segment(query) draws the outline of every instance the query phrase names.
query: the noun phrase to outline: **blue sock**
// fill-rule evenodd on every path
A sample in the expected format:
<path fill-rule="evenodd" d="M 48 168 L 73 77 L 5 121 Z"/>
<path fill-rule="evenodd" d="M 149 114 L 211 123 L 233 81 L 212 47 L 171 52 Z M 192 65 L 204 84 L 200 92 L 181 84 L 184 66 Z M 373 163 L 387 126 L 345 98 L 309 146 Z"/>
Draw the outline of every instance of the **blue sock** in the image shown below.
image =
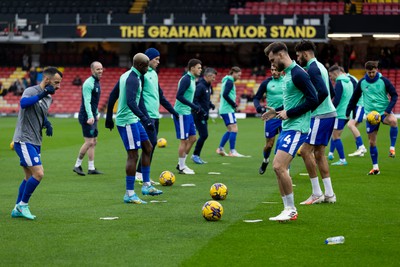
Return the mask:
<path fill-rule="evenodd" d="M 22 196 L 21 201 L 25 203 L 28 203 L 30 198 L 32 194 L 35 190 L 38 185 L 39 185 L 40 181 L 36 180 L 33 176 L 31 176 L 26 183 L 24 192 Z"/>
<path fill-rule="evenodd" d="M 134 190 L 134 188 L 135 176 L 126 176 L 126 190 Z"/>
<path fill-rule="evenodd" d="M 334 152 L 336 147 L 335 142 L 335 140 L 331 139 L 330 144 L 330 152 L 333 153 Z"/>
<path fill-rule="evenodd" d="M 398 127 L 391 127 L 390 130 L 390 134 L 391 146 L 395 147 L 396 142 L 398 133 Z"/>
<path fill-rule="evenodd" d="M 229 139 L 230 145 L 230 150 L 234 150 L 235 148 L 237 133 L 238 132 L 231 132 L 230 135 Z"/>
<path fill-rule="evenodd" d="M 345 159 L 344 148 L 343 149 L 343 144 L 340 138 L 335 140 L 334 139 L 335 146 L 338 152 L 340 160 L 341 159 Z"/>
<path fill-rule="evenodd" d="M 374 164 L 378 164 L 378 150 L 376 146 L 374 147 L 370 146 L 370 153 L 373 165 Z"/>
<path fill-rule="evenodd" d="M 263 153 L 264 159 L 268 159 L 270 157 L 271 149 L 272 148 L 268 148 L 265 152 L 264 150 Z"/>
<path fill-rule="evenodd" d="M 228 130 L 223 136 L 220 143 L 219 147 L 222 148 L 224 147 L 226 143 L 229 139 L 230 135 L 230 133 Z"/>
<path fill-rule="evenodd" d="M 141 167 L 143 180 L 144 183 L 149 182 L 150 182 L 150 166 L 143 166 Z"/>
<path fill-rule="evenodd" d="M 361 136 L 357 136 L 359 137 L 356 137 L 356 143 L 357 149 L 364 144 L 363 143 Z"/>
<path fill-rule="evenodd" d="M 19 190 L 19 191 L 16 203 L 17 205 L 21 200 L 25 189 L 26 183 L 27 182 L 24 178 L 20 185 Z"/>

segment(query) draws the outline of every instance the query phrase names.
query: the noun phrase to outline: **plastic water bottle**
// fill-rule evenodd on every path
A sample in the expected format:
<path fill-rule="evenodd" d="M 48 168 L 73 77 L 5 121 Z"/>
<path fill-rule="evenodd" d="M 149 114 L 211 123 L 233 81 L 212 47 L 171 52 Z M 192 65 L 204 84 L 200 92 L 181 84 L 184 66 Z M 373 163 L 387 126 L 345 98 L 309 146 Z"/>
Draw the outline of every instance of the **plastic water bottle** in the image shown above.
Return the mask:
<path fill-rule="evenodd" d="M 346 241 L 345 240 L 344 236 L 337 236 L 335 237 L 330 237 L 325 240 L 325 244 L 329 245 L 342 244 Z"/>

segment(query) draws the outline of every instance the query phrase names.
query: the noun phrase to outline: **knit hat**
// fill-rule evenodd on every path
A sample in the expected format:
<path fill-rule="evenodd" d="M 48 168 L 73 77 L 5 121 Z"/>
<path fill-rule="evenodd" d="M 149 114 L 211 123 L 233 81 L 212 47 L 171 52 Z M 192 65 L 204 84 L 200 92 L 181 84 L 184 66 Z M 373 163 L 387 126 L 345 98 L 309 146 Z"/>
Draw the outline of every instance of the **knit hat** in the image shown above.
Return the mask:
<path fill-rule="evenodd" d="M 160 56 L 160 54 L 158 50 L 154 48 L 150 48 L 146 50 L 145 53 L 149 58 L 151 60 L 159 56 Z"/>

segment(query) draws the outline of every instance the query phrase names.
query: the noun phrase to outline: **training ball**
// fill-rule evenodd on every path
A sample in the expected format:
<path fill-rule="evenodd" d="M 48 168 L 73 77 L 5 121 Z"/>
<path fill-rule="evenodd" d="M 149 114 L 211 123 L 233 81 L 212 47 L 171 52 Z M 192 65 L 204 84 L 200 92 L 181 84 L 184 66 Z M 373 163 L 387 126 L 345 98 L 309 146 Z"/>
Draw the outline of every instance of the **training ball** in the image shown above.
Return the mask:
<path fill-rule="evenodd" d="M 211 186 L 210 191 L 210 196 L 215 200 L 222 200 L 226 199 L 228 193 L 228 189 L 227 186 L 222 183 L 215 183 Z"/>
<path fill-rule="evenodd" d="M 219 202 L 211 200 L 212 201 L 208 201 L 203 205 L 202 210 L 202 214 L 204 218 L 208 221 L 216 221 L 220 220 L 223 214 L 223 208 L 221 204 Z"/>
<path fill-rule="evenodd" d="M 367 121 L 372 125 L 376 125 L 380 123 L 381 122 L 381 118 L 380 114 L 376 111 L 371 111 L 367 116 Z"/>
<path fill-rule="evenodd" d="M 10 144 L 10 149 L 13 150 L 14 150 L 14 142 L 13 140 Z"/>
<path fill-rule="evenodd" d="M 161 148 L 166 147 L 167 145 L 167 140 L 164 138 L 159 138 L 157 141 L 157 146 Z"/>
<path fill-rule="evenodd" d="M 175 180 L 175 176 L 172 172 L 168 171 L 163 171 L 160 175 L 159 180 L 161 185 L 166 186 L 172 186 L 174 184 Z"/>

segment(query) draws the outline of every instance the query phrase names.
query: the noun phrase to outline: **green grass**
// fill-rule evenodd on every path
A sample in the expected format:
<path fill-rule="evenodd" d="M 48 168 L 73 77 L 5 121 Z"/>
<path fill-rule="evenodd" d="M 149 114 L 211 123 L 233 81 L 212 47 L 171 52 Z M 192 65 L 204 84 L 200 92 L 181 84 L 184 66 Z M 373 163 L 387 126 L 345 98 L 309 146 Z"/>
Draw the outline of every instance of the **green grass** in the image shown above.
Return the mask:
<path fill-rule="evenodd" d="M 110 132 L 103 127 L 104 119 L 100 123 L 100 134 L 96 152 L 95 166 L 105 175 L 80 177 L 71 171 L 83 140 L 78 120 L 50 118 L 54 127 L 54 137 L 44 137 L 41 156 L 46 175 L 30 200 L 31 211 L 37 216 L 37 220 L 12 219 L 10 215 L 23 174 L 17 155 L 9 147 L 17 118 L 4 118 L 0 119 L 0 135 L 0 266 L 7 266 L 189 266 L 308 266 L 312 265 L 331 266 L 397 266 L 399 261 L 400 217 L 397 209 L 399 202 L 398 189 L 400 185 L 398 159 L 387 158 L 389 143 L 389 126 L 381 127 L 378 142 L 381 175 L 372 177 L 366 175 L 371 168 L 369 153 L 363 158 L 348 158 L 349 166 L 333 166 L 331 170 L 332 182 L 339 202 L 333 205 L 323 204 L 305 207 L 298 205 L 299 217 L 297 221 L 283 224 L 268 221 L 268 217 L 277 215 L 282 209 L 281 199 L 278 191 L 275 175 L 270 165 L 263 176 L 258 174 L 264 142 L 263 123 L 255 118 L 238 121 L 239 130 L 237 148 L 240 153 L 252 155 L 252 158 L 238 158 L 220 157 L 214 153 L 225 128 L 222 120 L 210 121 L 209 136 L 202 153 L 202 158 L 210 163 L 203 165 L 194 165 L 188 158 L 188 165 L 196 171 L 196 175 L 176 175 L 176 183 L 171 187 L 158 187 L 164 190 L 164 194 L 157 197 L 143 197 L 144 200 L 167 200 L 167 203 L 150 203 L 146 205 L 129 205 L 122 202 L 125 189 L 125 169 L 126 153 L 116 130 Z M 159 137 L 165 137 L 168 141 L 168 147 L 156 150 L 151 171 L 154 180 L 164 170 L 176 171 L 178 141 L 175 137 L 172 120 L 162 118 Z M 210 199 L 209 188 L 215 182 L 221 182 L 229 186 L 228 198 L 220 203 L 225 207 L 222 219 L 217 222 L 206 222 L 201 215 L 201 206 Z M 306 172 L 302 159 L 297 156 L 290 167 L 293 178 L 296 204 L 306 199 L 312 191 L 308 177 L 299 174 Z M 347 155 L 355 150 L 354 140 L 347 128 L 342 135 Z M 331 246 L 324 245 L 325 237 L 343 235 L 347 238 L 343 245 Z M 105 221 L 98 218 L 118 215 L 119 220 Z M 263 219 L 260 223 L 244 223 L 243 219 Z M 185 183 L 194 183 L 197 187 L 181 187 Z M 365 125 L 360 129 L 366 143 Z M 208 172 L 221 172 L 221 175 L 209 175 Z M 87 171 L 87 157 L 83 166 Z M 136 191 L 140 192 L 140 186 L 136 184 Z M 267 204 L 261 202 L 277 202 Z"/>

